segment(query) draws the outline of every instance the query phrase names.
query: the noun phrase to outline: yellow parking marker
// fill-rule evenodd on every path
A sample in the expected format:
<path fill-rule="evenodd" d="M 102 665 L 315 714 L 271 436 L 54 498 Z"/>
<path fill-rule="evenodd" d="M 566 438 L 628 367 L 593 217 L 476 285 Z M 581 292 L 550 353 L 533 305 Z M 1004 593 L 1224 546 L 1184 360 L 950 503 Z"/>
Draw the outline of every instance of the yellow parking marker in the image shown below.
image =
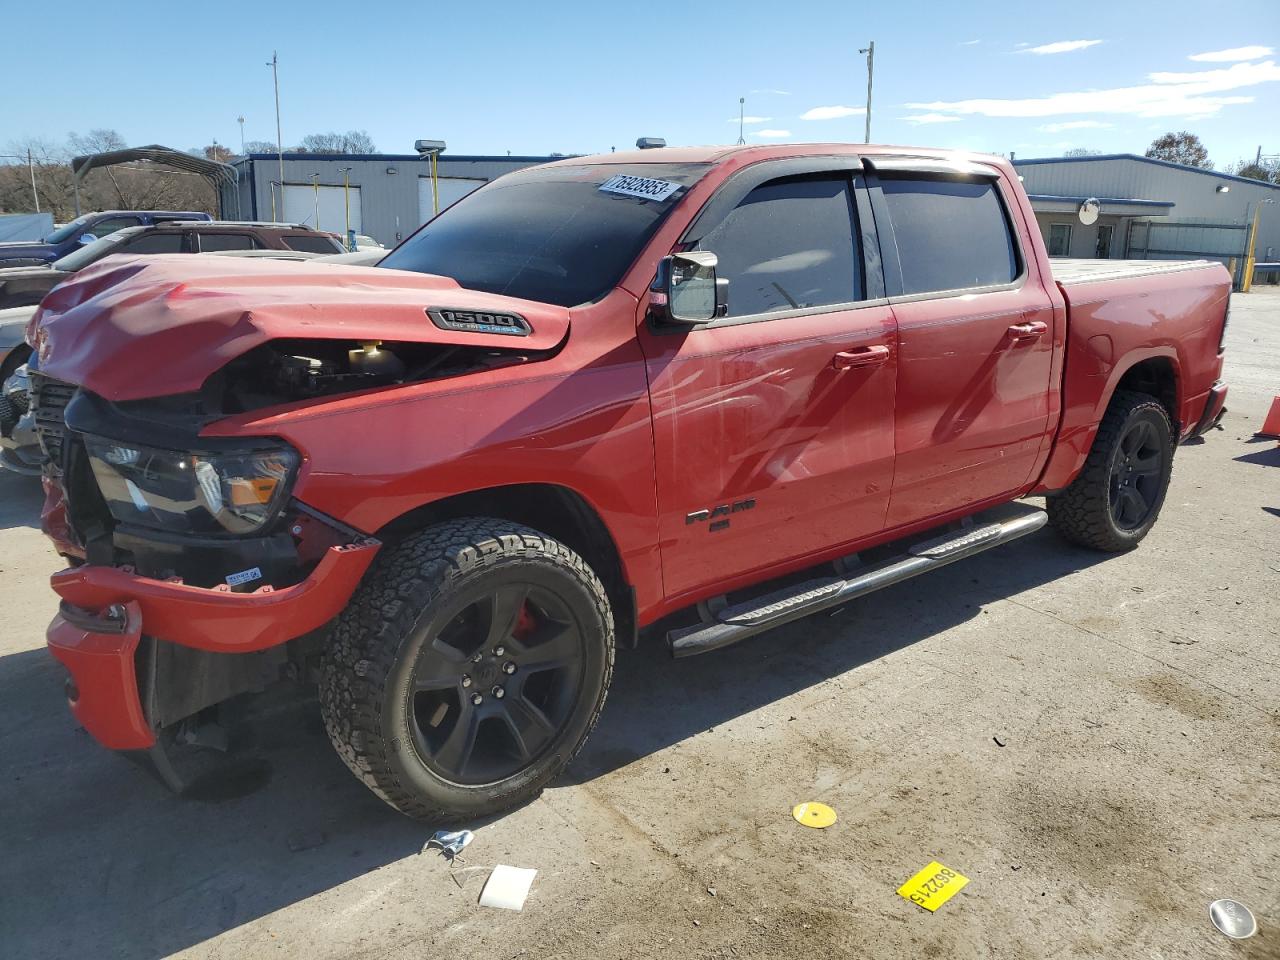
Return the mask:
<path fill-rule="evenodd" d="M 936 910 L 969 882 L 968 878 L 934 860 L 916 873 L 896 891 L 899 895 L 931 912 Z"/>
<path fill-rule="evenodd" d="M 792 811 L 792 815 L 795 820 L 803 825 L 814 828 L 822 828 L 829 827 L 837 821 L 837 815 L 834 809 L 827 805 L 819 802 L 805 802 L 795 806 Z"/>

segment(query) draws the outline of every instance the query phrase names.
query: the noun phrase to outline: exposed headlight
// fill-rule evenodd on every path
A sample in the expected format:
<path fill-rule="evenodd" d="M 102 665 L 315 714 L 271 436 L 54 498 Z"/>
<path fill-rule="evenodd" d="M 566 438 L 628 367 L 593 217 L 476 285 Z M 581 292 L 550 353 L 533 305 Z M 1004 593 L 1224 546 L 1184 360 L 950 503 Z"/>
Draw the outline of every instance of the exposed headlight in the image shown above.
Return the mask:
<path fill-rule="evenodd" d="M 288 494 L 300 457 L 294 450 L 284 447 L 261 450 L 198 454 L 125 444 L 99 437 L 85 436 L 85 444 L 92 470 L 108 507 L 117 521 L 177 532 L 204 534 L 248 534 L 261 530 L 277 516 Z"/>

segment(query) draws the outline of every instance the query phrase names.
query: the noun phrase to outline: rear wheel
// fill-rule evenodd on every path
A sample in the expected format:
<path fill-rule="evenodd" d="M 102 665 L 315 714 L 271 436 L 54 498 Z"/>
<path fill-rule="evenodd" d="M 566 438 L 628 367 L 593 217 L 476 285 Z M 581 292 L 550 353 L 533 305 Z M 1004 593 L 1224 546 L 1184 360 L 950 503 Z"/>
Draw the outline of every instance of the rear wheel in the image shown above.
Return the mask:
<path fill-rule="evenodd" d="M 472 819 L 531 799 L 570 762 L 594 725 L 602 707 L 613 664 L 614 636 L 610 605 L 598 577 L 575 552 L 533 529 L 501 520 L 470 518 L 446 522 L 413 536 L 382 556 L 338 622 L 322 668 L 321 704 L 329 736 L 347 765 L 386 802 L 414 818 Z"/>
<path fill-rule="evenodd" d="M 1113 553 L 1136 546 L 1152 528 L 1164 501 L 1172 470 L 1173 431 L 1164 405 L 1149 395 L 1127 391 L 1118 393 L 1105 414 L 1083 469 L 1069 487 L 1048 500 L 1049 520 L 1063 536 L 1081 545 Z"/>

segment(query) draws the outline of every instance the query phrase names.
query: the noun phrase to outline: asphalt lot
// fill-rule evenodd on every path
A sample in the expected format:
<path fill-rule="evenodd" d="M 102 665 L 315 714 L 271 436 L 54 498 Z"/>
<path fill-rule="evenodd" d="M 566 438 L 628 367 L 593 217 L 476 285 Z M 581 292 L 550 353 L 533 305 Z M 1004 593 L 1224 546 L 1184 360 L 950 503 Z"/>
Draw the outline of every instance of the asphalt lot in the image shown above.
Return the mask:
<path fill-rule="evenodd" d="M 38 532 L 38 483 L 4 474 L 0 486 L 0 957 L 619 957 L 969 957 L 1278 958 L 1280 946 L 1280 447 L 1252 438 L 1280 384 L 1280 291 L 1235 297 L 1229 340 L 1226 428 L 1180 450 L 1163 518 L 1140 550 L 1108 558 L 1068 546 L 1049 531 L 719 653 L 674 663 L 655 645 L 620 655 L 614 689 L 597 732 L 565 778 L 529 806 L 482 826 L 453 874 L 436 854 L 418 853 L 433 828 L 399 818 L 353 779 L 332 752 L 311 706 L 286 703 L 260 716 L 252 731 L 271 775 L 244 796 L 207 802 L 174 799 L 127 761 L 98 748 L 71 720 L 42 632 L 56 605 L 45 580 L 61 564 Z M 934 858 L 972 880 L 934 915 L 896 896 L 896 887 Z M 522 914 L 478 907 L 485 869 L 498 862 L 540 870 Z M 1232 896 L 1254 908 L 1261 934 L 1234 944 L 1209 926 L 1207 905 Z M 841 819 L 829 830 L 808 830 L 790 820 L 791 805 L 810 799 L 832 804 Z"/>

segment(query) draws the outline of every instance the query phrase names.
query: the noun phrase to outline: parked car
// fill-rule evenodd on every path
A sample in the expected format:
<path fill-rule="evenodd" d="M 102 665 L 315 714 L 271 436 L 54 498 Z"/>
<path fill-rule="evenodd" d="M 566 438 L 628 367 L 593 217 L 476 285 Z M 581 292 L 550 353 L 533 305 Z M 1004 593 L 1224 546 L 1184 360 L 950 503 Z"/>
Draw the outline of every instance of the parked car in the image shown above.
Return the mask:
<path fill-rule="evenodd" d="M 355 251 L 374 250 L 385 250 L 387 248 L 373 237 L 366 235 L 357 234 L 355 237 Z"/>
<path fill-rule="evenodd" d="M 0 242 L 0 267 L 21 266 L 50 263 L 70 253 L 78 247 L 85 245 L 122 229 L 178 220 L 187 221 L 209 221 L 213 218 L 207 213 L 188 211 L 154 211 L 114 210 L 83 215 L 66 224 L 57 227 L 40 242 Z"/>
<path fill-rule="evenodd" d="M 337 236 L 301 225 L 236 221 L 171 221 L 153 225 L 125 228 L 77 249 L 51 264 L 0 269 L 0 308 L 37 304 L 50 290 L 73 273 L 107 256 L 115 254 L 200 253 L 239 250 L 273 250 L 320 254 L 338 253 L 344 250 Z"/>
<path fill-rule="evenodd" d="M 1231 277 L 1215 262 L 1049 261 L 1029 201 L 1007 160 L 951 151 L 832 145 L 652 150 L 566 160 L 505 175 L 444 210 L 374 268 L 165 258 L 88 269 L 44 300 L 33 331 L 41 365 L 31 387 L 46 465 L 45 531 L 73 565 L 51 579 L 62 604 L 47 633 L 77 719 L 105 747 L 147 753 L 177 787 L 225 701 L 287 676 L 317 682 L 325 727 L 344 763 L 385 802 L 415 818 L 475 818 L 530 799 L 568 764 L 598 719 L 619 646 L 665 619 L 674 656 L 706 653 L 1053 525 L 1070 542 L 1107 552 L 1137 547 L 1161 512 L 1178 442 L 1202 434 L 1221 416 L 1227 390 L 1221 379 Z M 1046 494 L 1047 511 L 1020 500 Z"/>

